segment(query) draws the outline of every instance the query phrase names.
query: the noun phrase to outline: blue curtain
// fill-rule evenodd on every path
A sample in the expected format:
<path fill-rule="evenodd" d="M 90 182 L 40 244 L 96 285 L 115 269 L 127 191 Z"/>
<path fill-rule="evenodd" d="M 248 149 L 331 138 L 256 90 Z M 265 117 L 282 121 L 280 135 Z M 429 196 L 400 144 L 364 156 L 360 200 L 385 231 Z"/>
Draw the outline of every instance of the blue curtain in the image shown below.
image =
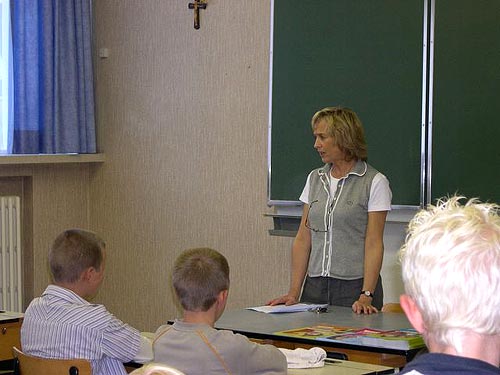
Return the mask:
<path fill-rule="evenodd" d="M 13 92 L 13 74 L 12 41 L 11 24 L 9 21 L 8 28 L 9 32 L 8 39 L 8 90 L 8 116 L 7 133 L 6 131 L 7 137 L 6 142 L 3 143 L 1 153 L 11 154 L 13 146 L 13 139 L 14 117 L 14 99 L 12 94 Z M 9 20 L 10 18 L 10 11 L 9 13 Z"/>
<path fill-rule="evenodd" d="M 91 0 L 13 0 L 12 5 L 13 67 L 14 83 L 14 120 L 13 153 L 33 154 L 42 153 L 96 153 L 92 56 L 91 40 L 92 26 Z"/>

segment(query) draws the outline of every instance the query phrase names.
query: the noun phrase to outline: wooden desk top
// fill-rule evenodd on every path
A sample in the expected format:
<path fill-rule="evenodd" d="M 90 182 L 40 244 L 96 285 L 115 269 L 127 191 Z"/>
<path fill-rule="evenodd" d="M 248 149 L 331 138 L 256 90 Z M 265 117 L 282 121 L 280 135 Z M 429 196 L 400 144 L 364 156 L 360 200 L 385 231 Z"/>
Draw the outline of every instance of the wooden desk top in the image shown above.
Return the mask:
<path fill-rule="evenodd" d="M 372 374 L 374 375 L 391 374 L 395 373 L 395 368 L 371 364 L 349 361 L 336 360 L 332 362 L 325 362 L 325 366 L 317 368 L 303 369 L 288 369 L 288 374 L 295 375 L 351 375 Z"/>
<path fill-rule="evenodd" d="M 325 366 L 317 368 L 299 369 L 288 369 L 287 373 L 291 375 L 369 375 L 375 375 L 392 374 L 395 372 L 395 368 L 391 367 L 365 363 L 350 361 L 334 360 L 336 361 L 325 361 Z M 126 364 L 125 365 L 128 373 L 138 368 L 142 367 L 142 364 L 131 362 Z"/>

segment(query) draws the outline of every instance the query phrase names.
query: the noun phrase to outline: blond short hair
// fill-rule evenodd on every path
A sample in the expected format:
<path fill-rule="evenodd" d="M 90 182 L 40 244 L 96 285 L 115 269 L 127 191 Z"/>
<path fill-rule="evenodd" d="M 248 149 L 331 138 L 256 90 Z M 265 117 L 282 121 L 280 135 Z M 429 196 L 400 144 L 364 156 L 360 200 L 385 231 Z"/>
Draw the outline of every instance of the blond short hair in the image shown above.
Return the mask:
<path fill-rule="evenodd" d="M 454 197 L 439 200 L 436 205 L 431 205 L 418 213 L 410 222 L 406 241 L 400 252 L 403 280 L 406 293 L 414 299 L 422 314 L 426 329 L 426 335 L 432 337 L 435 342 L 453 347 L 461 342 L 460 338 L 468 331 L 483 335 L 500 335 L 500 227 L 499 206 L 492 203 L 481 203 L 475 198 L 460 204 L 464 197 Z"/>
<path fill-rule="evenodd" d="M 315 130 L 316 126 L 321 120 L 325 120 L 327 125 L 329 135 L 335 139 L 336 144 L 343 153 L 348 161 L 353 160 L 367 160 L 367 145 L 365 139 L 363 126 L 357 114 L 351 109 L 343 107 L 327 107 L 313 114 L 311 122 L 312 129 Z"/>

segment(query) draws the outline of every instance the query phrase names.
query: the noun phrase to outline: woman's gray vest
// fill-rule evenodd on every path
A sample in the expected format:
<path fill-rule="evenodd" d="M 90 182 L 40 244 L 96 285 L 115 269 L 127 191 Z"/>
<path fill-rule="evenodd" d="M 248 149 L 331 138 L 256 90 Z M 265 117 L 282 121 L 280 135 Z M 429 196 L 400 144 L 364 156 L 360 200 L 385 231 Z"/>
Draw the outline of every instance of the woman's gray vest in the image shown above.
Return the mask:
<path fill-rule="evenodd" d="M 311 230 L 312 245 L 308 269 L 308 275 L 312 277 L 325 276 L 348 280 L 363 278 L 365 236 L 368 219 L 368 205 L 372 181 L 378 171 L 363 161 L 358 161 L 349 174 L 343 178 L 339 180 L 334 197 L 330 196 L 329 176 L 331 165 L 329 164 L 312 172 L 310 178 L 308 226 L 318 231 Z"/>

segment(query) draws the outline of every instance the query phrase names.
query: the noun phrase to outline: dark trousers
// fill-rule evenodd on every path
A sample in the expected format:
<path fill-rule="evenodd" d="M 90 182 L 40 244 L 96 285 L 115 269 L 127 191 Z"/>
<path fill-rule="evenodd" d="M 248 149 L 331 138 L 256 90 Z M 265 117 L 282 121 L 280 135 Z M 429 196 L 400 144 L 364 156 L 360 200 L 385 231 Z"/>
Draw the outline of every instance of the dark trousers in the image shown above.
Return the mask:
<path fill-rule="evenodd" d="M 353 303 L 359 299 L 363 284 L 363 279 L 349 280 L 345 280 L 328 277 L 311 277 L 307 276 L 304 285 L 300 301 L 312 303 L 327 303 L 331 305 L 344 306 L 351 307 Z M 379 275 L 376 287 L 373 296 L 372 305 L 380 310 L 383 304 L 383 290 L 381 277 Z"/>

